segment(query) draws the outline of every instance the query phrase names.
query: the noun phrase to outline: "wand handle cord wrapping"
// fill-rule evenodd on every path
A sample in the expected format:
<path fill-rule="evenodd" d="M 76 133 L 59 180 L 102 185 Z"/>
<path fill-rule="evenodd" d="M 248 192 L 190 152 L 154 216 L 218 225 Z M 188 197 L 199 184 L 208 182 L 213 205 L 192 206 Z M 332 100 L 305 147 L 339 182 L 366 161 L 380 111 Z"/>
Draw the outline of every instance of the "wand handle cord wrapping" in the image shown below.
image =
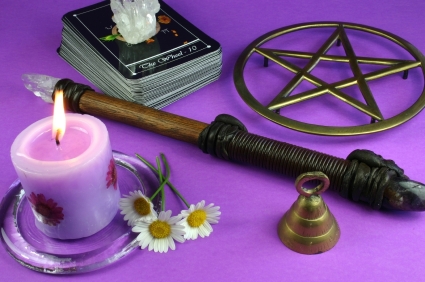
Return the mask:
<path fill-rule="evenodd" d="M 227 160 L 256 166 L 296 178 L 303 173 L 314 171 L 320 171 L 326 174 L 330 181 L 330 188 L 339 192 L 341 191 L 344 175 L 349 167 L 350 161 L 342 159 L 287 143 L 274 140 L 253 134 L 248 133 L 246 128 L 242 123 L 230 115 L 222 114 L 217 117 L 208 127 L 204 129 L 199 138 L 198 147 L 205 153 Z"/>
<path fill-rule="evenodd" d="M 286 143 L 273 140 L 244 132 L 239 132 L 228 145 L 229 159 L 238 162 L 254 165 L 296 178 L 303 173 L 314 171 L 320 171 L 327 175 L 330 181 L 330 188 L 333 190 L 341 191 L 343 176 L 347 169 L 349 162 L 343 159 L 338 158 L 318 152 L 306 149 Z"/>

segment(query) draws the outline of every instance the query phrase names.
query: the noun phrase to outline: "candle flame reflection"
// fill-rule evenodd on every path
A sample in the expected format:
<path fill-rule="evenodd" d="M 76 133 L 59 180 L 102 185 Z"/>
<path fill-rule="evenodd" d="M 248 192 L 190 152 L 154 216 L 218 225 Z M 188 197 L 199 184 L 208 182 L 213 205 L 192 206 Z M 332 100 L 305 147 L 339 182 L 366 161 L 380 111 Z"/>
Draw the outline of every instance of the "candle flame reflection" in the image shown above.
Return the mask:
<path fill-rule="evenodd" d="M 63 93 L 60 89 L 60 91 L 56 91 L 55 95 L 54 108 L 53 118 L 52 133 L 52 138 L 56 140 L 56 144 L 59 145 L 60 141 L 63 137 L 65 133 L 66 123 L 63 98 Z"/>

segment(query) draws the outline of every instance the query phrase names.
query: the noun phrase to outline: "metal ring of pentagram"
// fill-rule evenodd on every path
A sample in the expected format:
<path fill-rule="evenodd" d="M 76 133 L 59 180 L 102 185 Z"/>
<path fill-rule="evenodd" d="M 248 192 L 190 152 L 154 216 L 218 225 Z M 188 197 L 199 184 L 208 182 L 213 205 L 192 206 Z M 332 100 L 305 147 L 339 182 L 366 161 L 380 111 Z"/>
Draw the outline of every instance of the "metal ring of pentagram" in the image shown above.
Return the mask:
<path fill-rule="evenodd" d="M 404 111 L 388 119 L 383 117 L 367 84 L 368 81 L 401 72 L 407 73 L 409 69 L 420 67 L 425 80 L 425 58 L 415 47 L 405 40 L 395 35 L 382 30 L 363 25 L 341 22 L 313 22 L 288 26 L 267 33 L 252 42 L 241 54 L 236 63 L 233 75 L 235 86 L 241 97 L 251 108 L 264 117 L 278 124 L 288 128 L 312 134 L 341 136 L 366 134 L 378 132 L 395 127 L 411 119 L 425 107 L 425 87 L 416 102 Z M 371 116 L 371 123 L 353 126 L 328 126 L 305 123 L 282 116 L 277 111 L 286 106 L 322 95 L 323 94 L 330 94 L 367 115 Z M 265 106 L 260 103 L 250 92 L 246 86 L 243 74 L 247 61 L 253 53 L 257 53 L 264 57 L 265 67 L 269 60 L 276 63 L 295 74 L 295 75 L 271 103 Z M 414 59 L 410 60 L 363 57 L 357 57 L 347 36 L 345 29 L 350 29 L 368 33 L 388 39 L 405 49 Z M 312 53 L 261 48 L 263 44 L 282 35 L 306 29 L 319 28 L 328 28 L 333 26 L 335 30 L 317 52 Z M 320 60 L 334 61 L 348 63 L 353 73 L 353 77 L 332 83 L 328 83 L 318 78 L 310 73 Z M 341 89 L 357 84 L 367 104 L 365 104 L 344 93 Z M 290 96 L 292 90 L 304 80 L 306 80 L 315 85 L 316 89 Z M 327 50 L 335 43 L 342 43 L 346 57 L 326 55 Z M 384 65 L 384 69 L 363 74 L 359 67 L 359 63 L 364 63 Z M 299 67 L 280 57 L 281 56 L 310 59 L 304 68 Z"/>

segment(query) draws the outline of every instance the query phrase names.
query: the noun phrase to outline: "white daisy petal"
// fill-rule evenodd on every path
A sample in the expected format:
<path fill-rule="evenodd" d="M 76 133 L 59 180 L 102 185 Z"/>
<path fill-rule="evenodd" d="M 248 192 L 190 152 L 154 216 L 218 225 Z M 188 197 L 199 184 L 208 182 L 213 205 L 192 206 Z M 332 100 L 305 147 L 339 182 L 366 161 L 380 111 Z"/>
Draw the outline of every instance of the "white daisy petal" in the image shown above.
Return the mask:
<path fill-rule="evenodd" d="M 167 240 L 168 238 L 168 246 L 169 246 L 171 250 L 175 250 L 176 247 L 175 246 L 174 239 L 173 241 L 172 237 L 168 237 Z"/>
<path fill-rule="evenodd" d="M 159 239 L 161 240 L 157 240 L 157 246 L 158 252 L 163 253 L 165 250 L 163 243 L 164 239 Z"/>
<path fill-rule="evenodd" d="M 192 240 L 196 240 L 198 237 L 198 232 L 194 232 L 193 234 L 192 232 L 190 239 Z"/>
<path fill-rule="evenodd" d="M 183 225 L 176 223 L 177 224 L 173 226 L 174 229 L 184 231 L 185 227 Z"/>
<path fill-rule="evenodd" d="M 172 229 L 173 233 L 174 234 L 179 236 L 183 236 L 186 232 L 185 230 L 179 229 Z"/>
<path fill-rule="evenodd" d="M 198 237 L 198 230 L 190 228 L 192 229 L 188 232 L 190 233 L 188 237 L 188 238 L 192 240 L 196 240 Z"/>
<path fill-rule="evenodd" d="M 211 219 L 207 218 L 207 222 L 209 222 L 211 224 L 217 224 L 218 222 L 218 220 L 216 219 Z"/>
<path fill-rule="evenodd" d="M 180 216 L 182 215 L 176 215 L 178 216 L 171 217 L 168 222 L 169 222 L 170 225 L 175 224 L 179 221 L 180 221 L 182 217 Z"/>
<path fill-rule="evenodd" d="M 164 221 L 165 220 L 166 212 L 162 211 L 158 216 L 158 220 Z"/>
<path fill-rule="evenodd" d="M 163 243 L 163 239 L 159 240 L 157 240 L 156 243 L 157 250 L 159 253 L 163 253 L 164 251 Z"/>
<path fill-rule="evenodd" d="M 207 218 L 213 218 L 211 217 L 220 218 L 218 217 L 222 214 L 219 212 L 215 212 L 213 213 L 209 213 L 207 216 Z"/>
<path fill-rule="evenodd" d="M 139 233 L 145 230 L 145 228 L 138 226 L 134 226 L 132 229 L 133 232 L 139 232 Z"/>
<path fill-rule="evenodd" d="M 150 234 L 149 232 L 143 232 L 145 233 L 141 233 L 137 236 L 137 240 L 142 241 L 147 241 L 145 240 L 151 241 L 153 238 Z"/>
<path fill-rule="evenodd" d="M 171 237 L 166 237 L 168 238 L 165 238 L 161 240 L 163 252 L 166 252 L 164 253 L 168 252 L 169 246 L 170 246 L 169 243 L 169 239 L 167 239 Z M 174 245 L 174 242 L 171 238 L 171 240 L 173 243 Z"/>
<path fill-rule="evenodd" d="M 217 212 L 218 212 L 221 214 L 221 211 L 220 213 L 219 211 L 220 207 L 218 206 L 213 207 L 204 209 L 210 213 Z"/>
<path fill-rule="evenodd" d="M 161 252 L 163 252 L 162 243 L 163 239 L 158 239 L 160 240 L 155 240 L 153 247 L 155 252 L 163 253 Z"/>
<path fill-rule="evenodd" d="M 144 249 L 150 240 L 149 241 L 149 237 L 140 238 L 138 237 L 140 236 L 136 237 L 137 242 L 138 240 L 138 245 L 143 249 Z"/>
<path fill-rule="evenodd" d="M 209 221 L 206 221 L 203 226 L 204 226 L 204 227 L 210 234 L 213 230 L 212 226 L 207 222 Z"/>
<path fill-rule="evenodd" d="M 139 242 L 142 244 L 141 247 L 143 249 L 144 249 L 152 242 L 153 238 L 154 237 L 149 236 L 151 237 L 146 238 L 143 242 Z"/>
<path fill-rule="evenodd" d="M 176 235 L 172 235 L 172 238 L 176 241 L 180 243 L 184 243 L 185 239 L 183 236 Z"/>
<path fill-rule="evenodd" d="M 191 232 L 189 231 L 187 231 L 184 236 L 184 237 L 186 240 L 190 240 L 191 238 Z"/>
<path fill-rule="evenodd" d="M 195 205 L 195 209 L 198 210 L 202 208 L 203 207 L 202 202 L 203 201 L 200 202 Z"/>
<path fill-rule="evenodd" d="M 206 229 L 202 224 L 199 228 L 198 226 L 199 231 L 199 235 L 202 237 L 205 237 L 209 235 L 208 229 L 207 231 Z"/>

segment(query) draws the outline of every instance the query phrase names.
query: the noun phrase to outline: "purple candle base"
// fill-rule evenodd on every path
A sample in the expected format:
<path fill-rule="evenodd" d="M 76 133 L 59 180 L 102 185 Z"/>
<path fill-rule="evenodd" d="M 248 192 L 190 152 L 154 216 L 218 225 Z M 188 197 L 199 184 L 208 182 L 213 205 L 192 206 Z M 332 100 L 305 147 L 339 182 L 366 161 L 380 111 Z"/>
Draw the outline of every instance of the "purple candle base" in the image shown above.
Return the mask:
<path fill-rule="evenodd" d="M 75 239 L 90 236 L 99 231 L 111 222 L 118 210 L 118 204 L 120 196 L 115 165 L 106 127 L 100 120 L 91 116 L 76 114 L 66 114 L 67 124 L 65 134 L 60 146 L 58 147 L 51 133 L 52 117 L 45 118 L 31 125 L 19 134 L 12 145 L 11 154 L 12 160 L 35 217 L 37 228 L 49 237 L 60 239 Z"/>

